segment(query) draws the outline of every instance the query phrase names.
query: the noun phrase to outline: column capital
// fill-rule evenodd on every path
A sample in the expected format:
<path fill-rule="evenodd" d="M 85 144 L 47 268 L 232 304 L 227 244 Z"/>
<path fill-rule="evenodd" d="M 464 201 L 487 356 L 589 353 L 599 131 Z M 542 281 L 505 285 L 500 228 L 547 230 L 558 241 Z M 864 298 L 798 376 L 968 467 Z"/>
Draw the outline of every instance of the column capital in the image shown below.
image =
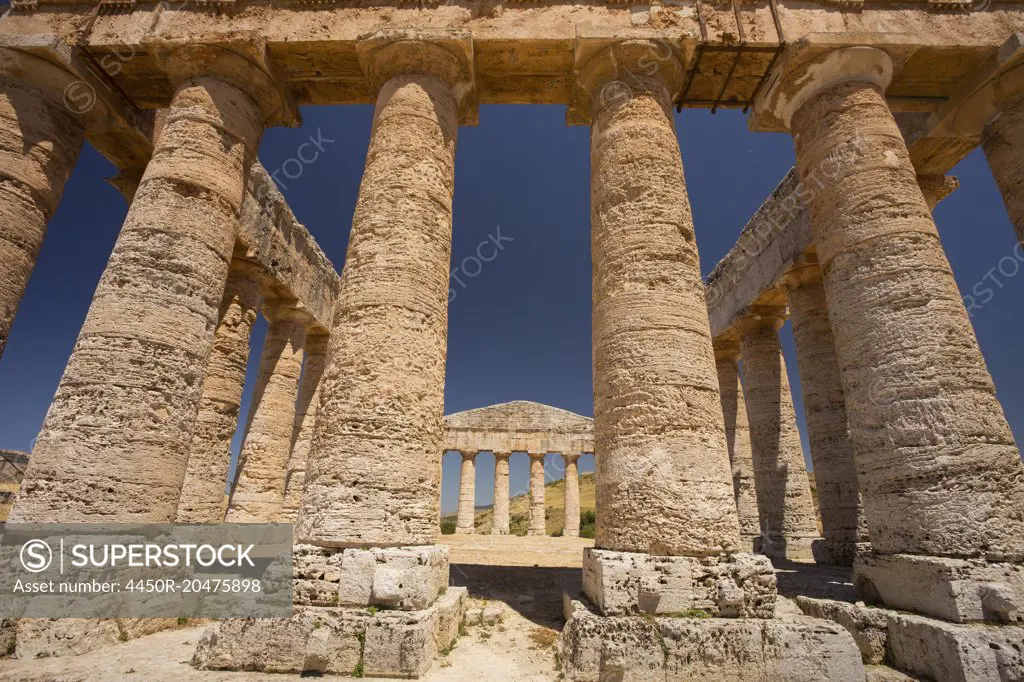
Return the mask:
<path fill-rule="evenodd" d="M 542 460 L 546 457 L 547 453 L 546 451 L 544 452 L 529 452 L 527 453 L 531 460 L 539 459 Z"/>
<path fill-rule="evenodd" d="M 735 363 L 739 358 L 740 354 L 740 342 L 736 339 L 717 339 L 713 341 L 713 349 L 716 362 L 731 362 Z"/>
<path fill-rule="evenodd" d="M 493 451 L 493 454 L 496 460 L 505 459 L 503 460 L 507 460 L 511 457 L 511 452 L 501 452 Z"/>
<path fill-rule="evenodd" d="M 928 175 L 917 174 L 917 180 L 918 184 L 921 189 L 929 208 L 933 210 L 942 200 L 954 191 L 959 188 L 960 184 L 956 176 L 941 174 L 926 174 Z"/>
<path fill-rule="evenodd" d="M 682 87 L 685 73 L 685 57 L 681 57 L 677 37 L 644 31 L 633 38 L 625 40 L 603 36 L 578 38 L 575 48 L 575 81 L 567 115 L 568 125 L 588 125 L 601 111 L 622 105 L 624 101 L 645 93 L 650 93 L 662 100 L 663 106 L 670 107 L 672 100 Z"/>
<path fill-rule="evenodd" d="M 478 118 L 478 100 L 474 77 L 472 36 L 469 31 L 458 29 L 433 29 L 389 28 L 378 30 L 358 41 L 356 47 L 359 60 L 374 98 L 385 83 L 397 77 L 421 75 L 436 78 L 450 87 L 456 99 L 460 125 L 476 125 Z"/>
<path fill-rule="evenodd" d="M 760 131 L 790 131 L 793 115 L 812 97 L 841 83 L 862 82 L 874 85 L 884 92 L 893 77 L 893 59 L 882 49 L 864 46 L 849 46 L 836 49 L 829 45 L 823 45 L 812 39 L 790 44 L 766 81 L 771 84 L 758 95 L 750 122 L 750 129 Z"/>
<path fill-rule="evenodd" d="M 578 453 L 559 453 L 567 464 L 576 462 L 581 457 L 582 453 L 576 452 Z"/>
<path fill-rule="evenodd" d="M 740 319 L 738 323 L 741 333 L 745 334 L 769 328 L 777 331 L 781 328 L 788 316 L 788 309 L 784 306 L 751 306 L 746 309 L 746 315 Z"/>
<path fill-rule="evenodd" d="M 250 96 L 258 105 L 265 126 L 297 126 L 301 120 L 298 108 L 262 37 L 235 33 L 227 42 L 213 44 L 192 42 L 187 39 L 152 38 L 143 42 L 143 46 L 156 60 L 176 88 L 195 78 L 207 77 L 227 82 Z"/>
<path fill-rule="evenodd" d="M 474 450 L 459 450 L 459 452 L 463 460 L 463 461 L 468 460 L 472 461 L 476 458 L 480 451 Z"/>
<path fill-rule="evenodd" d="M 805 253 L 796 260 L 793 265 L 783 276 L 782 281 L 788 292 L 806 285 L 821 285 L 823 280 L 820 266 L 816 254 L 812 253 Z"/>

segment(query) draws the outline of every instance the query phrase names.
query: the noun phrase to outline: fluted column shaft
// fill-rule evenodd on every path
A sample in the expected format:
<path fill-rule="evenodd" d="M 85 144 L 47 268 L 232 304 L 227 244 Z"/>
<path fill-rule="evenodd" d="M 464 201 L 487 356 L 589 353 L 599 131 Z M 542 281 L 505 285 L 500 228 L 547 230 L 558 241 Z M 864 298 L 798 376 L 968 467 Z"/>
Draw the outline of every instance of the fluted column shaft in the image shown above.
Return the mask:
<path fill-rule="evenodd" d="M 1009 101 L 995 117 L 984 127 L 981 144 L 1003 198 L 1008 213 L 1015 227 L 1018 242 L 1024 245 L 1024 92 Z"/>
<path fill-rule="evenodd" d="M 872 546 L 876 552 L 951 556 L 1024 557 L 1024 466 L 1000 405 L 928 207 L 917 184 L 909 154 L 880 87 L 864 79 L 844 82 L 814 93 L 791 117 L 799 170 L 802 179 L 846 149 L 810 199 L 811 225 L 824 275 L 824 285 L 846 399 L 848 419 L 856 453 L 858 475 Z"/>
<path fill-rule="evenodd" d="M 742 324 L 741 354 L 755 477 L 755 484 L 761 529 L 759 551 L 770 556 L 807 560 L 811 559 L 811 542 L 818 536 L 817 523 L 786 367 L 777 332 L 784 319 L 774 313 L 748 317 Z"/>
<path fill-rule="evenodd" d="M 187 467 L 175 520 L 180 523 L 218 523 L 224 520 L 227 477 L 230 466 L 232 439 L 238 427 L 240 407 L 249 355 L 251 334 L 261 297 L 261 274 L 255 265 L 241 261 L 232 261 L 204 381 L 199 413 L 190 447 Z"/>
<path fill-rule="evenodd" d="M 218 77 L 199 75 L 181 79 L 151 158 L 105 270 L 45 420 L 12 515 L 11 521 L 90 522 L 108 521 L 165 522 L 175 518 L 205 376 L 238 227 L 238 220 L 248 172 L 263 128 L 259 106 L 242 88 Z"/>
<path fill-rule="evenodd" d="M 725 430 L 732 471 L 733 488 L 740 525 L 741 547 L 743 551 L 752 551 L 760 529 L 751 443 L 746 404 L 740 379 L 738 363 L 739 345 L 734 342 L 727 346 L 715 345 L 716 365 L 725 422 Z"/>
<path fill-rule="evenodd" d="M 529 477 L 530 491 L 529 499 L 530 503 L 530 513 L 528 531 L 528 535 L 537 535 L 542 536 L 546 535 L 545 502 L 545 478 L 544 463 L 545 453 L 529 453 L 530 461 Z"/>
<path fill-rule="evenodd" d="M 595 546 L 604 549 L 665 555 L 713 555 L 738 548 L 738 527 L 703 285 L 680 153 L 671 113 L 671 99 L 682 81 L 682 67 L 674 58 L 664 59 L 664 46 L 636 41 L 608 47 L 581 69 L 579 80 L 591 97 L 591 202 L 593 281 L 594 424 L 598 509 Z M 654 77 L 643 63 L 661 54 Z"/>
<path fill-rule="evenodd" d="M 568 537 L 579 537 L 580 525 L 580 495 L 579 490 L 578 453 L 563 453 L 565 483 L 564 494 L 564 523 L 563 536 Z"/>
<path fill-rule="evenodd" d="M 0 57 L 0 356 L 6 345 L 12 324 L 44 240 L 48 222 L 58 206 L 64 185 L 75 165 L 84 139 L 84 120 L 64 106 L 61 91 L 26 81 L 25 74 L 16 74 L 5 62 L 4 56 L 32 62 L 42 61 L 25 55 L 13 55 L 4 50 Z"/>
<path fill-rule="evenodd" d="M 309 314 L 292 308 L 265 305 L 263 311 L 270 323 L 261 356 L 259 372 L 251 403 L 246 432 L 237 465 L 226 521 L 234 523 L 273 523 L 282 511 L 287 478 L 287 467 L 290 457 Z"/>
<path fill-rule="evenodd" d="M 320 383 L 326 364 L 326 356 L 329 339 L 326 334 L 307 334 L 303 357 L 302 374 L 296 406 L 291 451 L 286 473 L 287 478 L 283 505 L 277 520 L 281 523 L 294 523 L 297 516 L 304 484 L 306 467 L 314 428 L 318 413 Z"/>
<path fill-rule="evenodd" d="M 850 437 L 845 400 L 820 270 L 816 262 L 811 262 L 790 273 L 788 296 L 802 390 L 810 452 L 813 464 L 824 540 L 814 546 L 814 557 L 820 563 L 852 565 L 857 543 L 867 541 L 867 530 L 859 493 L 853 443 Z"/>
<path fill-rule="evenodd" d="M 395 74 L 378 89 L 369 149 L 352 225 L 327 365 L 321 386 L 321 407 L 308 464 L 297 536 L 304 541 L 325 546 L 431 544 L 435 541 L 439 511 L 444 386 L 457 116 L 455 89 L 440 76 Z M 429 54 L 415 63 L 423 66 L 453 57 L 443 49 L 412 44 L 399 48 L 422 49 Z M 408 62 L 383 60 L 377 67 L 382 70 Z"/>
<path fill-rule="evenodd" d="M 460 452 L 461 458 L 460 482 L 456 534 L 473 534 L 475 530 L 475 459 L 478 453 L 473 451 Z"/>
<path fill-rule="evenodd" d="M 494 453 L 495 459 L 494 494 L 491 534 L 496 535 L 508 535 L 510 531 L 509 506 L 509 463 L 510 453 L 499 453 Z"/>

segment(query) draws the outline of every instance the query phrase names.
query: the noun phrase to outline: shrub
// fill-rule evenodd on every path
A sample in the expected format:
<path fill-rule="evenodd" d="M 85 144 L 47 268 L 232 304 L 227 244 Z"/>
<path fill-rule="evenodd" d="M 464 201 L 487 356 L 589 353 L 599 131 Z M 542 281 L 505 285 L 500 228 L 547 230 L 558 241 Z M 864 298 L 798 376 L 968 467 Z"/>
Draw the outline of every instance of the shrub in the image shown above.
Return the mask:
<path fill-rule="evenodd" d="M 456 527 L 456 523 L 452 521 L 441 521 L 441 535 L 451 535 L 455 534 Z"/>

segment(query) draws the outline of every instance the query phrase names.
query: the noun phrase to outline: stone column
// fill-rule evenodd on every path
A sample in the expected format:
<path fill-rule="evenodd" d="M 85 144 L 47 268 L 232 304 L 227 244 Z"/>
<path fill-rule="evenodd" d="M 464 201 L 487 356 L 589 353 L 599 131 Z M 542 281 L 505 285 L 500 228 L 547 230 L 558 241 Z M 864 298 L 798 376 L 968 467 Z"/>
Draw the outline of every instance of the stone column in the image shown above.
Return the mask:
<path fill-rule="evenodd" d="M 845 400 L 820 270 L 815 257 L 801 263 L 787 274 L 788 298 L 802 388 L 807 431 L 814 471 L 824 540 L 816 541 L 813 547 L 814 558 L 818 563 L 852 565 L 857 545 L 868 540 L 858 485 L 853 443 L 850 437 Z"/>
<path fill-rule="evenodd" d="M 309 315 L 304 311 L 279 302 L 264 304 L 262 311 L 270 323 L 261 355 L 259 373 L 252 399 L 245 437 L 238 460 L 226 521 L 233 523 L 273 523 L 282 511 L 296 415 L 296 408 Z"/>
<path fill-rule="evenodd" d="M 546 536 L 545 503 L 545 478 L 544 461 L 546 453 L 529 453 L 530 460 L 529 479 L 529 486 L 530 516 L 528 530 L 528 535 Z"/>
<path fill-rule="evenodd" d="M 474 451 L 460 452 L 462 459 L 461 463 L 460 480 L 456 534 L 475 534 L 475 459 L 478 453 Z"/>
<path fill-rule="evenodd" d="M 166 122 L 94 296 L 93 301 L 44 422 L 10 521 L 23 522 L 163 522 L 175 519 L 205 377 L 234 245 L 246 179 L 266 120 L 278 120 L 282 104 L 266 72 L 236 52 L 210 52 L 201 47 L 151 48 L 150 53 L 163 64 L 176 88 Z"/>
<path fill-rule="evenodd" d="M 321 411 L 314 433 L 297 532 L 300 540 L 321 546 L 422 545 L 435 543 L 440 493 L 440 459 L 443 449 L 443 393 L 445 372 L 455 150 L 460 98 L 471 90 L 468 64 L 446 48 L 405 38 L 382 46 L 372 43 L 360 49 L 364 67 L 377 91 L 372 134 L 350 235 L 329 354 L 321 389 Z"/>
<path fill-rule="evenodd" d="M 580 455 L 579 453 L 563 453 L 565 483 L 564 494 L 564 524 L 563 537 L 579 537 L 580 523 L 580 509 L 579 476 L 577 463 Z"/>
<path fill-rule="evenodd" d="M 715 359 L 725 423 L 725 432 L 732 471 L 733 489 L 740 525 L 741 551 L 749 552 L 753 551 L 755 541 L 760 533 L 759 513 L 756 498 L 752 451 L 746 405 L 739 374 L 738 361 L 740 351 L 738 341 L 716 341 L 714 345 Z"/>
<path fill-rule="evenodd" d="M 495 465 L 494 494 L 491 535 L 508 535 L 510 531 L 509 506 L 509 463 L 510 453 L 503 453 L 495 452 Z"/>
<path fill-rule="evenodd" d="M 591 126 L 591 198 L 593 285 L 594 424 L 598 509 L 595 546 L 602 549 L 660 555 L 715 555 L 736 550 L 740 541 L 704 292 L 682 164 L 672 117 L 672 97 L 680 90 L 684 68 L 669 48 L 652 42 L 630 41 L 604 48 L 578 69 L 581 111 Z"/>
<path fill-rule="evenodd" d="M 1003 198 L 1009 216 L 1014 225 L 1019 243 L 1024 244 L 1024 152 L 1021 147 L 1024 143 L 1024 91 L 1007 101 L 985 127 L 981 139 L 981 144 Z"/>
<path fill-rule="evenodd" d="M 817 522 L 785 363 L 778 337 L 778 331 L 785 319 L 785 309 L 765 307 L 741 320 L 741 355 L 755 476 L 755 483 L 761 529 L 757 551 L 772 557 L 803 561 L 812 561 L 811 543 L 818 537 Z"/>
<path fill-rule="evenodd" d="M 85 119 L 65 106 L 62 93 L 76 80 L 73 75 L 46 61 L 15 50 L 0 49 L 0 356 L 4 350 L 14 318 L 41 248 L 49 221 L 59 204 L 64 185 L 76 163 L 84 137 Z"/>
<path fill-rule="evenodd" d="M 234 259 L 230 269 L 204 381 L 199 413 L 190 447 L 187 467 L 175 521 L 182 523 L 219 523 L 224 520 L 227 477 L 230 466 L 232 439 L 238 427 L 240 407 L 250 349 L 250 337 L 260 301 L 263 273 L 258 265 Z"/>
<path fill-rule="evenodd" d="M 907 584 L 931 585 L 933 575 L 949 575 L 945 560 L 928 561 L 927 556 L 1019 562 L 1024 556 L 1024 466 L 1001 407 L 907 151 L 883 94 L 892 74 L 892 62 L 886 53 L 872 48 L 844 48 L 819 58 L 844 67 L 821 69 L 815 64 L 789 72 L 776 88 L 787 93 L 782 121 L 793 131 L 801 179 L 817 172 L 819 183 L 809 206 L 846 400 L 860 486 L 874 558 L 857 559 L 856 569 L 862 587 L 894 606 L 930 613 L 941 612 L 954 590 L 948 583 L 933 589 L 907 590 Z M 970 587 L 965 581 L 955 589 L 955 597 L 975 605 L 997 591 Z M 832 75 L 827 79 L 807 78 L 808 69 Z M 958 581 L 977 569 L 965 565 Z M 1016 604 L 1024 607 L 1024 596 L 1018 586 Z"/>
<path fill-rule="evenodd" d="M 294 523 L 299 509 L 304 484 L 307 461 L 315 423 L 318 414 L 320 382 L 326 365 L 326 356 L 329 339 L 327 334 L 307 334 L 303 355 L 303 363 L 302 374 L 295 411 L 295 419 L 292 438 L 291 454 L 286 471 L 286 485 L 283 505 L 277 521 L 281 523 Z"/>

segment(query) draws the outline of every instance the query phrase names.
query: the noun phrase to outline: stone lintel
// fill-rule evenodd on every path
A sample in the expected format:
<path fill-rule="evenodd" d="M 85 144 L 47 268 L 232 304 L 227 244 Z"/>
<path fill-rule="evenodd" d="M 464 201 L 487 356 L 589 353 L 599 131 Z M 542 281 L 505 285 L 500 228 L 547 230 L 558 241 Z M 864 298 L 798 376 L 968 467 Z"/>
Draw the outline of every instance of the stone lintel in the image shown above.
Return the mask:
<path fill-rule="evenodd" d="M 298 607 L 290 619 L 245 619 L 225 620 L 215 623 L 203 634 L 191 662 L 192 667 L 207 670 L 242 670 L 263 672 L 329 674 L 375 677 L 418 678 L 431 668 L 434 658 L 442 651 L 448 649 L 458 636 L 465 609 L 467 590 L 463 587 L 452 587 L 428 608 L 412 612 L 383 610 L 371 614 L 366 608 L 320 607 Z"/>
<path fill-rule="evenodd" d="M 806 615 L 831 621 L 846 628 L 854 638 L 866 664 L 884 663 L 924 679 L 987 682 L 991 680 L 1014 680 L 1024 678 L 1024 628 L 1017 626 L 994 626 L 978 624 L 955 624 L 923 616 L 834 600 L 814 599 L 801 596 L 796 599 L 797 605 Z"/>
<path fill-rule="evenodd" d="M 746 679 L 773 680 L 814 680 L 844 682 L 864 679 L 865 672 L 859 651 L 850 634 L 840 625 L 808 617 L 758 619 L 627 616 L 601 616 L 582 601 L 573 600 L 566 595 L 565 606 L 567 620 L 556 646 L 562 672 L 568 680 L 594 682 L 610 680 L 658 679 L 671 681 L 694 680 L 720 681 Z"/>
<path fill-rule="evenodd" d="M 677 614 L 698 611 L 717 617 L 771 618 L 774 614 L 776 595 L 776 578 L 771 563 L 767 558 L 750 554 L 737 554 L 711 557 L 661 556 L 585 548 L 583 564 L 583 590 L 602 615 Z"/>
<path fill-rule="evenodd" d="M 376 94 L 384 83 L 395 77 L 420 74 L 437 78 L 451 87 L 457 101 L 460 125 L 474 126 L 478 123 L 479 103 L 475 80 L 473 41 L 471 31 L 451 28 L 385 28 L 361 37 L 356 44 L 359 61 L 372 93 Z"/>
<path fill-rule="evenodd" d="M 697 43 L 696 38 L 676 30 L 639 27 L 613 29 L 601 26 L 577 25 L 573 54 L 573 85 L 566 115 L 566 122 L 569 126 L 590 125 L 594 112 L 603 107 L 612 106 L 622 98 L 647 87 L 647 83 L 658 81 L 664 86 L 670 99 L 677 95 L 683 84 L 683 78 L 694 54 Z"/>
<path fill-rule="evenodd" d="M 860 552 L 854 561 L 854 580 L 859 592 L 868 601 L 880 602 L 889 607 L 911 611 L 956 623 L 979 622 L 1024 623 L 1024 565 L 1020 564 L 903 554 L 885 555 L 872 552 Z"/>
<path fill-rule="evenodd" d="M 366 607 L 371 606 L 404 611 L 420 610 L 429 607 L 449 585 L 449 559 L 448 548 L 444 546 L 418 546 L 363 549 L 351 548 L 341 550 L 297 544 L 294 555 L 295 603 L 301 605 Z"/>
<path fill-rule="evenodd" d="M 301 119 L 297 105 L 292 98 L 284 79 L 267 48 L 265 38 L 254 31 L 233 33 L 226 41 L 218 43 L 197 43 L 187 38 L 150 37 L 144 41 L 144 46 L 153 56 L 175 86 L 196 77 L 212 77 L 232 84 L 253 98 L 259 105 L 265 126 L 299 126 Z"/>

